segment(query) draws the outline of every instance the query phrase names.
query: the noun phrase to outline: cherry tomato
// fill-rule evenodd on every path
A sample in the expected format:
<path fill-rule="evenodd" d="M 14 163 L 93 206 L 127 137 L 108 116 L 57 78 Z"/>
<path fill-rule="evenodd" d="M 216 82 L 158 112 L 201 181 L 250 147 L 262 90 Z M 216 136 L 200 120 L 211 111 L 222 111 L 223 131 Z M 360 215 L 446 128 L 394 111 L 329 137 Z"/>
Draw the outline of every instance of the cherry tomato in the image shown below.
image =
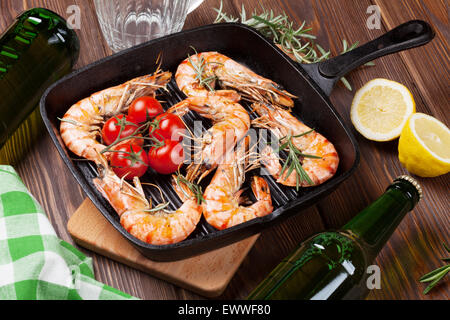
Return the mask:
<path fill-rule="evenodd" d="M 125 177 L 126 180 L 131 180 L 135 177 L 142 177 L 146 172 L 148 168 L 148 157 L 146 153 L 138 144 L 124 144 L 116 148 L 110 160 L 112 169 L 116 174 L 119 178 Z"/>
<path fill-rule="evenodd" d="M 183 136 L 186 128 L 181 118 L 174 114 L 170 113 L 163 113 L 155 118 L 154 124 L 156 124 L 156 128 L 151 127 L 149 134 L 157 139 L 161 141 L 166 140 L 170 140 L 174 141 L 179 142 L 183 140 Z"/>
<path fill-rule="evenodd" d="M 160 147 L 152 147 L 149 152 L 148 158 L 150 167 L 160 174 L 170 174 L 176 172 L 181 164 L 183 163 L 184 157 L 184 152 L 182 144 L 176 141 L 170 140 L 163 140 L 164 145 Z"/>
<path fill-rule="evenodd" d="M 110 145 L 117 140 L 120 132 L 120 138 L 124 138 L 133 135 L 137 131 L 138 127 L 134 118 L 121 114 L 111 118 L 107 121 L 103 127 L 102 132 L 102 136 L 103 140 L 106 145 Z"/>
<path fill-rule="evenodd" d="M 128 115 L 133 117 L 138 123 L 141 123 L 153 119 L 160 114 L 164 113 L 164 110 L 160 103 L 155 98 L 148 96 L 143 96 L 133 101 L 133 102 L 129 108 Z"/>

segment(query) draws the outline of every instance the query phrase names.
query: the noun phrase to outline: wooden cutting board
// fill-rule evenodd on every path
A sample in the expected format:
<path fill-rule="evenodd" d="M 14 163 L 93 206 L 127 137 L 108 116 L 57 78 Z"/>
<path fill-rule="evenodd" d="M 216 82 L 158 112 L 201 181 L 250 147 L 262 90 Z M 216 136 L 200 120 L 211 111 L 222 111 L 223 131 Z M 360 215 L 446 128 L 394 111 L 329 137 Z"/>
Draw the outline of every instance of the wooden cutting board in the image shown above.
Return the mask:
<path fill-rule="evenodd" d="M 240 242 L 197 256 L 174 262 L 157 262 L 148 259 L 141 254 L 107 221 L 90 200 L 86 199 L 70 219 L 68 223 L 68 230 L 76 243 L 85 248 L 169 282 L 207 297 L 216 297 L 222 294 L 242 262 L 260 235 L 253 236 Z"/>

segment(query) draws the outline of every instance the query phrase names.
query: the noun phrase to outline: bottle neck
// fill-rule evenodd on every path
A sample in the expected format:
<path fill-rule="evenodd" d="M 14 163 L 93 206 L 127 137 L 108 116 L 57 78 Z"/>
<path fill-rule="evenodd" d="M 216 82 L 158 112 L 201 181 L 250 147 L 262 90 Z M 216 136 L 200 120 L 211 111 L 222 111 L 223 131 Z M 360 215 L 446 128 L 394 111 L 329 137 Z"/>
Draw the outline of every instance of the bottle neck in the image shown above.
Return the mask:
<path fill-rule="evenodd" d="M 401 179 L 396 181 L 388 187 L 385 193 L 369 206 L 362 211 L 341 229 L 344 232 L 350 234 L 363 242 L 363 245 L 367 246 L 374 258 L 388 240 L 407 213 L 413 209 L 420 199 L 420 195 L 418 190 L 411 182 Z"/>

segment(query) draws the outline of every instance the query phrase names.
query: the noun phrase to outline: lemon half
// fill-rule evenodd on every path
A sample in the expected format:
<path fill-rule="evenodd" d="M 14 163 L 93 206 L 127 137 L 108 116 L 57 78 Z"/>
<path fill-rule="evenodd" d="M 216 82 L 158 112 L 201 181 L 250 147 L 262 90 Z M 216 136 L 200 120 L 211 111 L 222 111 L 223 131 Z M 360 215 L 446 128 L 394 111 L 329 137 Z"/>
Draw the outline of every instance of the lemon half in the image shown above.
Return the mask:
<path fill-rule="evenodd" d="M 401 134 L 399 141 L 399 159 L 401 163 L 407 170 L 416 175 L 423 177 L 433 177 L 445 174 L 450 172 L 450 131 L 448 127 L 434 117 L 421 113 L 415 113 L 410 117 Z"/>
<path fill-rule="evenodd" d="M 378 78 L 368 82 L 360 89 L 356 93 L 352 103 L 351 112 L 351 120 L 357 131 L 369 140 L 380 141 L 389 141 L 399 137 L 404 126 L 409 118 L 415 111 L 415 102 L 411 93 L 405 86 L 397 82 L 385 79 Z"/>

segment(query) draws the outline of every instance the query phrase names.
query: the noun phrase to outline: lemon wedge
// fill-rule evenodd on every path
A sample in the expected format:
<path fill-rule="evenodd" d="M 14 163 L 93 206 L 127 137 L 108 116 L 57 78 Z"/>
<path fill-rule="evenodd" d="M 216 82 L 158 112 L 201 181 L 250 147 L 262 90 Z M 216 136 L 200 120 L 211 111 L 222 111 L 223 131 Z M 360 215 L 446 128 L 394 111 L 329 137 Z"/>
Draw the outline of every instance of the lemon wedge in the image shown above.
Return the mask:
<path fill-rule="evenodd" d="M 354 97 L 351 108 L 351 120 L 357 131 L 369 140 L 378 141 L 389 141 L 398 138 L 409 117 L 415 112 L 415 102 L 411 93 L 405 86 L 397 82 L 385 79 L 378 78 L 370 81 L 357 91 Z"/>
<path fill-rule="evenodd" d="M 450 171 L 450 131 L 448 127 L 434 117 L 421 113 L 415 113 L 410 117 L 401 134 L 399 141 L 399 159 L 402 165 L 410 172 L 421 177 L 433 177 L 445 174 Z"/>

